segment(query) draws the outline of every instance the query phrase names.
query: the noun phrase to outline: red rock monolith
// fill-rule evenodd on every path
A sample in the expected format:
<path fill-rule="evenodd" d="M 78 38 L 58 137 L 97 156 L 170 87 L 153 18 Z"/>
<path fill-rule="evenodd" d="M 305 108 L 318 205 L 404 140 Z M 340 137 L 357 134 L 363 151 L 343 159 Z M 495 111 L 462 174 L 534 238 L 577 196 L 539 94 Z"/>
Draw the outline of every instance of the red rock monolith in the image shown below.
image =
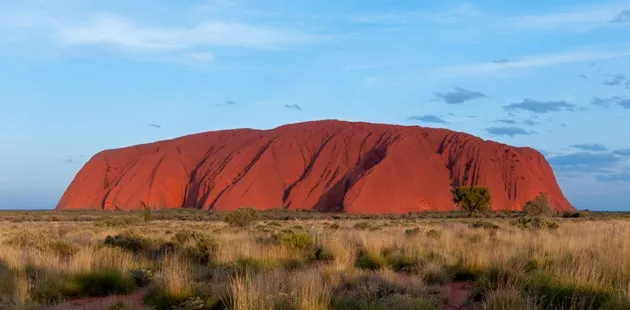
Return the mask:
<path fill-rule="evenodd" d="M 494 210 L 520 210 L 524 203 L 542 192 L 547 193 L 553 208 L 558 211 L 574 210 L 559 188 L 552 170 L 544 157 L 534 149 L 514 147 L 443 129 L 327 120 L 292 124 L 268 130 L 241 129 L 207 132 L 153 143 L 100 152 L 90 159 L 78 173 L 60 200 L 57 209 L 107 209 L 136 210 L 143 203 L 155 208 L 191 208 L 231 210 L 243 207 L 262 209 L 283 208 L 358 213 L 401 213 L 427 211 L 446 211 L 456 209 L 450 191 L 455 185 L 472 185 L 487 186 L 491 192 Z"/>

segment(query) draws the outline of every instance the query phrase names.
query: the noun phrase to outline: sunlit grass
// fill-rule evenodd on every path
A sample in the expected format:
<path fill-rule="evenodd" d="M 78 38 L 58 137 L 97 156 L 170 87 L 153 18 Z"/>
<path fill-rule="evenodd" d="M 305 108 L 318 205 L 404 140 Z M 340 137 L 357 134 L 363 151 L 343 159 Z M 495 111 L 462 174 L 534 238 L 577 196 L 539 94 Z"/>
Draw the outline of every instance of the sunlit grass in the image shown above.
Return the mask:
<path fill-rule="evenodd" d="M 103 225 L 95 222 L 0 222 L 0 308 L 15 309 L 62 302 L 82 294 L 93 294 L 92 290 L 76 287 L 86 283 L 96 283 L 104 288 L 99 292 L 124 292 L 131 278 L 137 290 L 145 280 L 155 298 L 146 300 L 159 308 L 184 304 L 222 305 L 232 309 L 394 309 L 411 304 L 421 305 L 423 309 L 440 308 L 450 297 L 444 287 L 455 281 L 473 281 L 476 301 L 469 300 L 469 306 L 479 309 L 538 309 L 572 307 L 583 309 L 623 309 L 628 306 L 630 270 L 630 223 L 624 220 L 593 221 L 561 220 L 559 228 L 522 229 L 506 220 L 496 219 L 489 223 L 470 225 L 473 220 L 397 219 L 393 220 L 328 220 L 258 221 L 247 227 L 232 227 L 220 221 L 154 221 L 149 225 L 144 223 Z M 126 246 L 107 246 L 104 241 L 107 236 L 130 234 L 146 239 L 150 244 L 141 251 L 131 251 Z M 104 270 L 116 270 L 122 278 L 108 278 L 98 273 Z M 202 238 L 208 247 L 199 249 L 195 238 Z M 181 239 L 186 233 L 194 238 Z"/>

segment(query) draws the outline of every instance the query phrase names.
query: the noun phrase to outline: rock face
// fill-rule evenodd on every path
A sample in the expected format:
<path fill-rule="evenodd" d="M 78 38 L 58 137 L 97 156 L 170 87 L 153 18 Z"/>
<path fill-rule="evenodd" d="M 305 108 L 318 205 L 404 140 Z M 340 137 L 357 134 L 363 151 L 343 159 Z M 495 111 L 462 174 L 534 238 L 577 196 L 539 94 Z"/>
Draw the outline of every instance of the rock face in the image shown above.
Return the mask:
<path fill-rule="evenodd" d="M 443 129 L 336 121 L 314 121 L 283 126 L 270 130 L 239 129 L 209 132 L 98 153 L 81 169 L 59 202 L 57 209 L 139 209 L 141 202 L 154 208 L 193 208 L 229 210 L 243 207 L 305 209 L 354 213 L 403 213 L 430 210 L 444 211 L 456 209 L 450 191 L 453 185 L 474 185 L 487 186 L 491 192 L 494 210 L 520 210 L 523 204 L 542 192 L 546 192 L 554 209 L 560 211 L 574 210 L 559 188 L 552 170 L 542 155 L 534 149 L 514 147 Z"/>

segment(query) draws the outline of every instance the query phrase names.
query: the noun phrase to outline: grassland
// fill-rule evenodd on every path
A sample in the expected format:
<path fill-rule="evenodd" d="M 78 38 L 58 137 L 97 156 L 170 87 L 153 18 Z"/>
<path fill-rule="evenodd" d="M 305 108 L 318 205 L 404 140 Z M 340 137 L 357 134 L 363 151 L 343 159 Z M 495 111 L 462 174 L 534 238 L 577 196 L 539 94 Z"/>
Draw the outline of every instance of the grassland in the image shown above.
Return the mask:
<path fill-rule="evenodd" d="M 630 309 L 630 221 L 622 214 L 578 214 L 549 218 L 527 218 L 517 214 L 498 214 L 484 218 L 464 218 L 460 213 L 377 216 L 332 215 L 306 212 L 214 213 L 191 211 L 172 211 L 141 213 L 75 211 L 71 212 L 0 212 L 0 309 L 73 308 L 67 301 L 88 298 L 102 302 L 90 305 L 90 309 L 262 309 L 456 309 L 522 309 Z M 131 296 L 141 296 L 136 303 Z M 104 299 L 113 295 L 121 297 Z"/>

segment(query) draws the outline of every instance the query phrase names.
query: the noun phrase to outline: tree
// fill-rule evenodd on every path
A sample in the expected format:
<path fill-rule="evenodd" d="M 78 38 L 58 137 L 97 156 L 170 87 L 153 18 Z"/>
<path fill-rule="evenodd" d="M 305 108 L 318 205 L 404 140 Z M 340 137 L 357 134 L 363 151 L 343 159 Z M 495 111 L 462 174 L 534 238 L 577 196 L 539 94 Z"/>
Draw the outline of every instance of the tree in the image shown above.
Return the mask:
<path fill-rule="evenodd" d="M 480 213 L 486 212 L 490 210 L 492 203 L 491 196 L 488 187 L 479 187 L 473 186 L 469 187 L 465 186 L 459 186 L 452 190 L 453 198 L 453 202 L 465 211 L 471 216 Z"/>
<path fill-rule="evenodd" d="M 533 199 L 527 202 L 523 205 L 523 209 L 524 213 L 528 216 L 551 216 L 554 212 L 550 205 L 547 194 L 545 193 L 541 193 Z"/>

